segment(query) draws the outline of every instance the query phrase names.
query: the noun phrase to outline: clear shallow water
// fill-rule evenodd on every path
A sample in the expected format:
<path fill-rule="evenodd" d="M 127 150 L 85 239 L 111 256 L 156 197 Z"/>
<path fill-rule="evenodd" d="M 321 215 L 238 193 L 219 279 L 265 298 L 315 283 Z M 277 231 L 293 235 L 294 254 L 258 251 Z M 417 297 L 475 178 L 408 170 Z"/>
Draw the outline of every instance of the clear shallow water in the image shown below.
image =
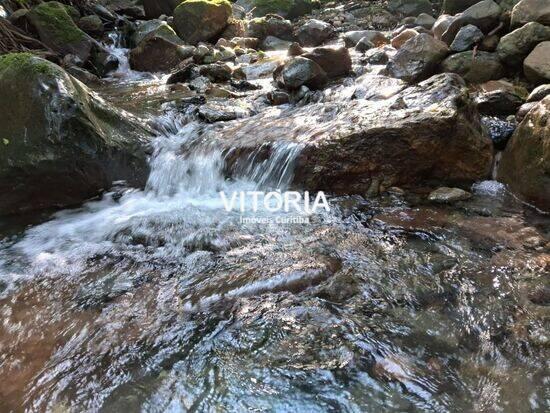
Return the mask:
<path fill-rule="evenodd" d="M 376 200 L 353 197 L 331 198 L 331 212 L 311 216 L 309 224 L 279 224 L 276 219 L 288 214 L 261 210 L 254 214 L 273 219 L 269 224 L 242 224 L 239 212 L 226 212 L 218 192 L 284 189 L 292 179 L 292 163 L 300 147 L 280 143 L 268 159 L 252 155 L 240 161 L 238 179 L 224 179 L 224 154 L 201 139 L 205 128 L 190 117 L 165 115 L 156 120 L 164 133 L 155 141 L 151 175 L 145 191 L 122 188 L 76 210 L 63 211 L 24 230 L 11 229 L 0 245 L 0 383 L 0 410 L 59 411 L 275 411 L 372 412 L 385 411 L 548 411 L 548 299 L 543 288 L 548 280 L 548 219 L 525 208 L 493 181 L 477 184 L 472 201 L 453 207 L 425 205 L 421 197 L 388 195 Z"/>

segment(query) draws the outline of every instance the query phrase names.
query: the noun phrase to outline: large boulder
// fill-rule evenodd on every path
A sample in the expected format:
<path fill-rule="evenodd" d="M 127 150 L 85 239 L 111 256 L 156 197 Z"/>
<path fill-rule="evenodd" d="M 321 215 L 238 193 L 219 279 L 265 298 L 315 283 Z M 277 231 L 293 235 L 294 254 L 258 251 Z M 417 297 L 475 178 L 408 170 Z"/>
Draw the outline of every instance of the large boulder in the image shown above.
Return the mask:
<path fill-rule="evenodd" d="M 184 60 L 192 56 L 195 48 L 191 46 L 186 46 L 171 27 L 166 22 L 159 20 L 149 20 L 138 25 L 133 36 L 133 42 L 138 45 L 129 52 L 129 62 L 132 69 L 140 71 L 159 72 L 165 72 L 172 69 Z"/>
<path fill-rule="evenodd" d="M 38 4 L 26 15 L 29 21 L 38 34 L 41 41 L 53 50 L 63 55 L 71 54 L 77 56 L 83 63 L 89 59 L 93 44 L 93 40 L 84 32 L 78 28 L 68 12 L 66 6 L 58 2 L 53 1 Z"/>
<path fill-rule="evenodd" d="M 172 15 L 175 8 L 182 0 L 143 0 L 143 4 L 145 15 L 148 19 L 153 19 L 157 18 L 162 15 L 166 15 L 168 16 Z"/>
<path fill-rule="evenodd" d="M 502 37 L 497 47 L 496 51 L 499 57 L 504 64 L 509 66 L 516 67 L 520 66 L 524 60 L 535 47 L 539 43 L 543 41 L 550 40 L 550 27 L 534 22 L 530 22 L 508 34 Z"/>
<path fill-rule="evenodd" d="M 550 97 L 546 97 L 531 110 L 520 124 L 507 145 L 498 168 L 498 179 L 509 185 L 510 189 L 516 193 L 523 199 L 546 211 L 550 211 Z"/>
<path fill-rule="evenodd" d="M 550 41 L 544 41 L 546 42 L 539 43 L 531 53 L 527 57 L 524 62 L 524 73 L 528 80 L 534 83 L 546 83 L 550 81 Z"/>
<path fill-rule="evenodd" d="M 530 22 L 537 22 L 546 25 L 550 25 L 550 2 L 547 0 L 522 0 L 512 9 L 511 22 L 512 27 L 517 27 Z"/>
<path fill-rule="evenodd" d="M 237 0 L 236 4 L 243 7 L 246 12 L 251 12 L 254 16 L 259 17 L 271 14 L 276 14 L 291 19 L 299 17 L 312 12 L 315 8 L 319 7 L 319 0 Z"/>
<path fill-rule="evenodd" d="M 326 47 L 318 47 L 302 55 L 304 57 L 314 61 L 322 68 L 329 78 L 334 78 L 347 75 L 352 71 L 352 61 L 348 49 L 344 47 Z"/>
<path fill-rule="evenodd" d="M 447 45 L 427 34 L 420 34 L 406 41 L 388 63 L 387 70 L 389 75 L 409 82 L 413 82 L 425 79 L 434 73 L 438 65 L 447 55 L 449 51 Z"/>
<path fill-rule="evenodd" d="M 219 132 L 220 145 L 228 149 L 227 164 L 228 174 L 236 170 L 242 157 L 274 144 L 281 148 L 284 142 L 299 144 L 302 148 L 295 162 L 294 186 L 306 188 L 310 191 L 322 190 L 333 193 L 372 193 L 392 186 L 417 187 L 431 183 L 449 186 L 467 185 L 489 176 L 492 160 L 492 145 L 488 137 L 483 135 L 478 115 L 459 76 L 448 74 L 441 74 L 385 98 L 377 95 L 375 104 L 365 99 L 356 99 L 345 102 L 316 103 L 283 111 L 277 108 L 227 126 Z M 258 124 L 262 124 L 265 132 L 259 137 L 255 132 Z"/>
<path fill-rule="evenodd" d="M 145 145 L 150 137 L 150 132 L 128 114 L 114 108 L 96 97 L 81 83 L 50 62 L 26 53 L 4 55 L 0 57 L 0 145 L 0 214 L 8 214 L 53 207 L 63 207 L 77 204 L 108 189 L 114 180 L 125 180 L 132 186 L 143 186 L 149 173 Z"/>
<path fill-rule="evenodd" d="M 300 56 L 289 58 L 288 60 L 284 65 L 277 78 L 278 82 L 284 87 L 289 90 L 294 90 L 300 88 L 303 84 L 311 89 L 322 89 L 326 84 L 328 79 L 327 75 L 319 65 L 312 60 Z"/>
<path fill-rule="evenodd" d="M 174 11 L 174 26 L 178 34 L 184 41 L 195 45 L 199 42 L 212 40 L 223 32 L 232 13 L 231 3 L 226 0 L 185 0 L 178 5 Z"/>
<path fill-rule="evenodd" d="M 393 12 L 406 16 L 417 16 L 422 13 L 432 14 L 432 6 L 429 0 L 390 0 L 388 3 L 388 9 Z"/>
<path fill-rule="evenodd" d="M 467 82 L 474 83 L 482 83 L 490 80 L 502 78 L 504 69 L 496 53 L 477 51 L 475 54 L 472 50 L 463 52 L 451 55 L 442 62 L 442 71 L 456 73 L 462 76 Z"/>

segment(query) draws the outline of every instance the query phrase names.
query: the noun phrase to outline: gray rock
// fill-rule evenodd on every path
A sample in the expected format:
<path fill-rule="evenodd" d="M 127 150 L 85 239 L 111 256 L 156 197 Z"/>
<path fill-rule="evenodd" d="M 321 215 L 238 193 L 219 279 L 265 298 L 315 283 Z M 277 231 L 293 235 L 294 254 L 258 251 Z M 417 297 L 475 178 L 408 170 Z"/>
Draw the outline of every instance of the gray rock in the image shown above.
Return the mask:
<path fill-rule="evenodd" d="M 499 5 L 492 0 L 484 0 L 470 7 L 463 12 L 455 16 L 449 25 L 447 29 L 441 36 L 441 40 L 450 45 L 453 41 L 456 35 L 462 27 L 471 24 L 477 27 L 486 34 L 492 29 L 497 26 L 499 21 L 502 10 Z"/>
<path fill-rule="evenodd" d="M 550 84 L 545 84 L 539 86 L 532 91 L 529 95 L 527 99 L 527 102 L 534 102 L 539 101 L 543 99 L 547 96 L 550 95 Z"/>
<path fill-rule="evenodd" d="M 522 0 L 512 9 L 511 20 L 511 27 L 518 27 L 529 22 L 537 22 L 546 25 L 550 25 L 550 2 L 547 0 Z"/>
<path fill-rule="evenodd" d="M 363 37 L 355 46 L 356 51 L 357 51 L 361 53 L 367 52 L 366 51 L 376 47 L 367 37 Z"/>
<path fill-rule="evenodd" d="M 300 56 L 290 58 L 285 64 L 280 74 L 280 80 L 286 89 L 292 90 L 297 89 L 301 86 L 304 85 L 312 89 L 320 89 L 326 85 L 328 79 L 326 74 L 318 64 L 312 60 Z"/>
<path fill-rule="evenodd" d="M 334 34 L 334 30 L 330 24 L 326 22 L 320 20 L 310 19 L 298 29 L 296 33 L 296 37 L 301 45 L 308 47 L 318 46 Z"/>
<path fill-rule="evenodd" d="M 523 68 L 524 66 L 524 73 L 528 80 L 534 83 L 542 83 L 550 81 L 550 41 L 544 41 L 546 42 L 539 43 L 524 61 Z"/>
<path fill-rule="evenodd" d="M 465 51 L 470 49 L 481 40 L 483 39 L 484 35 L 479 28 L 473 25 L 466 25 L 461 28 L 457 34 L 450 47 L 451 51 L 456 52 L 460 52 Z"/>
<path fill-rule="evenodd" d="M 497 53 L 503 63 L 508 66 L 517 67 L 521 66 L 524 60 L 539 42 L 550 40 L 550 28 L 539 23 L 534 22 L 530 22 L 508 34 L 501 38 L 496 50 Z"/>
<path fill-rule="evenodd" d="M 293 42 L 285 40 L 272 36 L 267 36 L 263 41 L 260 47 L 263 50 L 269 51 L 280 50 L 287 50 L 292 43 Z"/>
<path fill-rule="evenodd" d="M 210 123 L 233 120 L 250 116 L 251 113 L 249 109 L 240 106 L 232 102 L 227 102 L 221 101 L 219 102 L 210 102 L 199 107 L 198 114 L 200 118 Z"/>
<path fill-rule="evenodd" d="M 215 63 L 204 65 L 199 67 L 199 71 L 200 75 L 205 76 L 212 82 L 222 82 L 230 80 L 232 75 L 232 68 L 228 64 L 224 63 Z"/>
<path fill-rule="evenodd" d="M 473 83 L 482 83 L 489 80 L 502 78 L 503 72 L 503 68 L 496 53 L 491 53 L 478 51 L 474 56 L 473 51 L 467 51 L 448 56 L 442 63 L 442 71 L 460 74 L 466 81 Z"/>
<path fill-rule="evenodd" d="M 524 101 L 520 96 L 507 90 L 494 90 L 494 91 L 483 93 L 476 97 L 475 101 L 477 105 L 478 110 L 481 114 L 494 116 L 499 115 L 511 115 L 515 114 Z"/>
<path fill-rule="evenodd" d="M 451 23 L 454 20 L 454 16 L 448 15 L 442 14 L 444 15 L 439 16 L 432 28 L 433 33 L 435 38 L 439 40 L 443 37 L 442 36 L 448 28 Z"/>
<path fill-rule="evenodd" d="M 408 40 L 388 62 L 387 69 L 389 75 L 409 82 L 413 82 L 427 78 L 434 73 L 438 65 L 448 54 L 448 47 L 442 42 L 426 34 L 420 34 Z"/>
<path fill-rule="evenodd" d="M 270 15 L 265 17 L 252 19 L 249 23 L 245 33 L 247 37 L 254 37 L 262 40 L 269 36 L 273 36 L 285 40 L 293 41 L 293 28 L 291 22 L 279 16 L 274 15 Z"/>
<path fill-rule="evenodd" d="M 434 25 L 436 21 L 436 19 L 430 14 L 424 13 L 422 13 L 415 19 L 414 24 L 422 27 L 428 30 L 431 30 Z"/>
<path fill-rule="evenodd" d="M 429 201 L 439 203 L 452 203 L 469 199 L 472 195 L 468 192 L 459 188 L 440 187 L 430 193 L 428 197 Z"/>
<path fill-rule="evenodd" d="M 302 55 L 302 57 L 315 61 L 331 79 L 347 75 L 351 72 L 352 66 L 352 61 L 348 49 L 344 47 L 318 47 Z"/>

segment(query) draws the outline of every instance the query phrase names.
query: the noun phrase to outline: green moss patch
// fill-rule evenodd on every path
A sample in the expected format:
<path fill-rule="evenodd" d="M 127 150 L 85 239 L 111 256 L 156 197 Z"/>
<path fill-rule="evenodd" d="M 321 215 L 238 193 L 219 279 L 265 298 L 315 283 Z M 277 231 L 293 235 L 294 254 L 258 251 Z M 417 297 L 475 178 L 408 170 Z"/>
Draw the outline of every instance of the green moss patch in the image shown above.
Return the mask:
<path fill-rule="evenodd" d="M 49 75 L 55 75 L 61 73 L 61 70 L 59 69 L 53 64 L 30 53 L 12 53 L 0 56 L 0 76 L 4 74 L 6 71 L 13 70 L 32 75 L 42 74 Z"/>
<path fill-rule="evenodd" d="M 85 35 L 74 23 L 67 11 L 67 8 L 63 4 L 53 1 L 52 2 L 42 3 L 32 9 L 33 19 L 37 21 L 42 26 L 42 30 L 46 30 L 55 38 L 66 43 L 75 43 L 85 39 Z"/>

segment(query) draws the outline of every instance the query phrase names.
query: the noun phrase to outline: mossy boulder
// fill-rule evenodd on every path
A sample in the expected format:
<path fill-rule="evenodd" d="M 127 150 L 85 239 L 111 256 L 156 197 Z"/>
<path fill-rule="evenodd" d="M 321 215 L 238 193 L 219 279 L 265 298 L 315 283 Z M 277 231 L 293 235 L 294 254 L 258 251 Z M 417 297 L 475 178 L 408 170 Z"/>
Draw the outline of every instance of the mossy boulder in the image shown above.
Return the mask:
<path fill-rule="evenodd" d="M 57 65 L 27 53 L 15 53 L 0 56 L 0 162 L 0 215 L 47 208 L 76 205 L 108 189 L 114 180 L 125 180 L 132 186 L 143 186 L 149 172 L 145 146 L 151 135 L 149 130 L 128 114 L 120 111 L 93 96 L 84 84 L 70 76 Z"/>
<path fill-rule="evenodd" d="M 129 60 L 130 65 L 133 69 L 141 71 L 160 72 L 165 72 L 172 69 L 181 62 L 192 55 L 195 48 L 192 46 L 186 46 L 171 27 L 166 22 L 159 20 L 153 20 L 142 23 L 138 26 L 132 40 L 138 45 L 130 51 Z"/>
<path fill-rule="evenodd" d="M 33 8 L 27 16 L 31 24 L 38 34 L 41 41 L 55 51 L 63 55 L 70 54 L 76 55 L 83 61 L 87 61 L 90 55 L 93 43 L 92 39 L 84 32 L 78 28 L 68 12 L 66 6 L 58 2 L 52 1 L 51 2 L 41 3 Z"/>
<path fill-rule="evenodd" d="M 227 25 L 232 12 L 231 4 L 226 0 L 186 0 L 179 4 L 174 11 L 174 24 L 176 31 L 181 38 L 188 43 L 195 44 L 202 41 L 209 41 L 220 35 Z"/>
<path fill-rule="evenodd" d="M 319 0 L 240 0 L 236 3 L 243 7 L 247 12 L 251 11 L 254 16 L 259 17 L 269 14 L 276 14 L 291 19 L 299 17 L 309 13 L 320 5 Z"/>
<path fill-rule="evenodd" d="M 512 191 L 516 193 L 524 200 L 546 211 L 550 211 L 550 96 L 547 96 L 530 111 L 520 124 L 508 143 L 501 160 L 498 170 L 498 179 L 507 184 Z"/>

